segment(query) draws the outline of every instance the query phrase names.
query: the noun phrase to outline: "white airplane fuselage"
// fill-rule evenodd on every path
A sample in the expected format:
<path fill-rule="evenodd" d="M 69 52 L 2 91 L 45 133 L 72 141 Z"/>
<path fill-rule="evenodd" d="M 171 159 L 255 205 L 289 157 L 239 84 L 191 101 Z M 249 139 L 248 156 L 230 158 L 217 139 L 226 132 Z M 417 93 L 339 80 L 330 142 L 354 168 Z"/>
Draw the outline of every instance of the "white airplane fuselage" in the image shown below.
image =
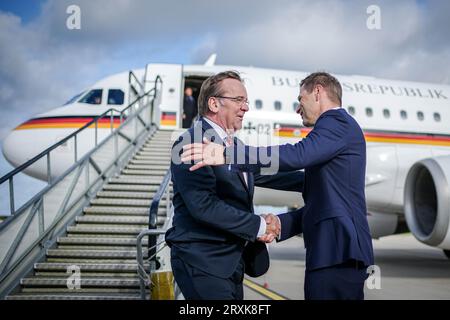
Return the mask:
<path fill-rule="evenodd" d="M 364 132 L 367 144 L 366 197 L 372 236 L 377 237 L 393 234 L 405 223 L 405 182 L 412 166 L 424 159 L 450 155 L 450 86 L 435 84 L 388 80 L 369 77 L 336 75 L 343 88 L 343 107 L 357 120 Z M 244 79 L 250 103 L 249 110 L 245 116 L 239 137 L 248 144 L 259 145 L 295 143 L 306 136 L 310 129 L 303 127 L 301 117 L 295 113 L 299 91 L 299 83 L 308 73 L 248 67 L 224 66 L 150 64 L 146 73 L 144 69 L 132 70 L 141 81 L 146 83 L 146 91 L 153 85 L 150 81 L 159 75 L 163 82 L 160 101 L 158 123 L 161 128 L 177 129 L 181 127 L 183 88 L 218 72 L 226 70 L 238 70 Z M 18 166 L 77 129 L 89 120 L 112 107 L 121 110 L 129 104 L 128 71 L 101 80 L 86 90 L 76 101 L 37 116 L 17 127 L 3 142 L 3 152 L 7 160 L 14 166 Z M 264 205 L 296 207 L 303 205 L 301 197 L 296 193 L 256 188 L 255 205 Z M 73 142 L 69 142 L 55 150 L 51 157 L 53 162 L 52 175 L 56 176 L 64 172 L 74 161 Z M 99 140 L 108 135 L 112 128 L 119 124 L 117 119 L 105 118 L 98 130 Z M 42 161 L 26 171 L 29 175 L 45 180 L 47 176 L 46 164 Z M 86 134 L 85 140 L 81 135 L 77 147 L 80 156 L 93 147 L 92 135 Z M 446 250 L 450 249 L 450 231 L 448 226 L 442 242 L 436 245 Z M 88 94 L 101 96 L 101 102 L 85 98 Z M 112 94 L 120 96 L 123 91 L 123 100 L 109 100 Z M 444 176 L 450 175 L 450 167 L 442 169 Z M 97 91 L 92 94 L 92 90 L 102 90 L 101 94 Z M 408 219 L 408 226 L 411 230 L 411 223 Z"/>

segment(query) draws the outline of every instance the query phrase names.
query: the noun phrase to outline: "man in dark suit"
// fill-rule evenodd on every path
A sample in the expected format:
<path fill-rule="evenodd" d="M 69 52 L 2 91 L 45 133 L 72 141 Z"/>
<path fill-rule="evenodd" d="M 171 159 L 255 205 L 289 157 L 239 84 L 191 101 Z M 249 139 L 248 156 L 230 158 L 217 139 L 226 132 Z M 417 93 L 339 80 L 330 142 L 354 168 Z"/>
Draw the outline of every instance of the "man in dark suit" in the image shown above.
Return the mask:
<path fill-rule="evenodd" d="M 224 149 L 223 146 L 207 142 L 202 146 L 197 144 L 186 146 L 183 160 L 202 160 L 190 169 L 195 170 L 209 163 L 219 164 L 230 163 L 230 171 L 257 172 L 262 168 L 276 163 L 281 171 L 305 169 L 305 181 L 303 195 L 305 206 L 299 210 L 280 215 L 267 217 L 268 222 L 279 222 L 281 226 L 280 241 L 302 232 L 306 248 L 305 299 L 364 299 L 364 282 L 367 278 L 366 268 L 373 264 L 373 251 L 370 233 L 366 215 L 365 186 L 366 146 L 363 132 L 355 120 L 342 108 L 342 89 L 340 83 L 328 73 L 319 72 L 311 74 L 300 83 L 299 105 L 297 112 L 302 116 L 304 125 L 314 127 L 307 137 L 293 145 L 289 144 L 278 146 L 257 148 L 246 146 L 239 149 L 235 146 Z M 261 239 L 270 242 L 276 237 L 268 234 Z M 241 163 L 236 162 L 238 153 L 246 156 Z M 271 162 L 263 161 L 261 155 L 267 155 Z"/>
<path fill-rule="evenodd" d="M 196 102 L 193 96 L 193 92 L 191 87 L 186 87 L 184 92 L 183 109 L 183 117 L 182 126 L 183 128 L 187 128 L 191 127 L 192 122 L 195 117 L 197 114 L 197 107 Z"/>
<path fill-rule="evenodd" d="M 220 73 L 207 79 L 202 86 L 199 97 L 199 106 L 200 120 L 177 140 L 172 149 L 172 159 L 171 168 L 174 193 L 173 201 L 174 209 L 173 227 L 166 232 L 166 241 L 171 248 L 171 261 L 173 273 L 176 281 L 186 299 L 243 299 L 243 279 L 244 273 L 254 277 L 264 274 L 269 266 L 269 259 L 265 243 L 256 241 L 258 237 L 268 234 L 279 235 L 279 229 L 275 223 L 269 224 L 261 217 L 254 214 L 253 201 L 254 186 L 302 192 L 304 173 L 299 171 L 269 176 L 263 176 L 259 174 L 232 172 L 225 165 L 213 167 L 206 166 L 194 172 L 189 171 L 190 163 L 181 163 L 180 154 L 184 145 L 196 142 L 200 143 L 204 137 L 222 145 L 241 143 L 230 136 L 242 127 L 242 119 L 248 108 L 247 93 L 240 77 L 237 73 L 228 71 Z"/>

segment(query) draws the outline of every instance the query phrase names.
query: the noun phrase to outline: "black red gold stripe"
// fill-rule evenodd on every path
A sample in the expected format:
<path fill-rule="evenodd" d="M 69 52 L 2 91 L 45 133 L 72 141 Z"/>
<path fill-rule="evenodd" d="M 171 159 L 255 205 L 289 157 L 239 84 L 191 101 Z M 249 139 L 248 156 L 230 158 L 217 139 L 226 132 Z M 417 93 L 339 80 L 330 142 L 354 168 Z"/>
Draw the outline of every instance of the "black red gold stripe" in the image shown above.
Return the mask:
<path fill-rule="evenodd" d="M 430 145 L 443 146 L 450 146 L 450 135 L 431 134 L 404 132 L 369 130 L 364 130 L 364 135 L 367 142 L 385 143 L 408 144 Z M 274 130 L 274 136 L 297 138 L 305 138 L 312 129 L 310 128 L 303 128 L 282 126 L 279 128 Z"/>
<path fill-rule="evenodd" d="M 15 128 L 15 130 L 40 129 L 48 129 L 73 128 L 77 129 L 82 127 L 95 118 L 94 116 L 66 116 L 62 117 L 56 117 L 38 118 L 32 119 L 22 124 Z M 111 128 L 111 117 L 106 117 L 98 120 L 98 128 Z M 113 117 L 113 128 L 117 128 L 120 124 L 120 117 Z M 94 128 L 95 124 L 90 127 Z"/>
<path fill-rule="evenodd" d="M 160 124 L 162 125 L 175 126 L 176 124 L 176 112 L 162 112 L 161 115 Z"/>
<path fill-rule="evenodd" d="M 446 146 L 450 147 L 450 135 L 388 131 L 374 130 L 364 130 L 365 138 L 367 142 L 385 143 L 408 144 Z M 64 116 L 60 117 L 54 117 L 38 118 L 32 119 L 18 126 L 15 130 L 42 129 L 50 129 L 71 128 L 78 129 L 94 119 L 94 116 Z M 283 125 L 277 124 L 273 134 L 280 137 L 301 138 L 305 138 L 312 129 L 293 125 Z M 161 125 L 176 126 L 176 112 L 161 112 Z M 111 121 L 110 117 L 106 117 L 98 121 L 98 128 L 111 128 Z M 113 127 L 116 128 L 120 125 L 120 117 L 113 117 Z M 95 124 L 90 127 L 94 128 Z"/>
<path fill-rule="evenodd" d="M 430 134 L 415 133 L 401 132 L 391 132 L 372 130 L 365 130 L 364 132 L 365 138 L 367 142 L 387 143 L 406 144 L 430 145 L 443 146 L 450 146 L 450 135 Z"/>

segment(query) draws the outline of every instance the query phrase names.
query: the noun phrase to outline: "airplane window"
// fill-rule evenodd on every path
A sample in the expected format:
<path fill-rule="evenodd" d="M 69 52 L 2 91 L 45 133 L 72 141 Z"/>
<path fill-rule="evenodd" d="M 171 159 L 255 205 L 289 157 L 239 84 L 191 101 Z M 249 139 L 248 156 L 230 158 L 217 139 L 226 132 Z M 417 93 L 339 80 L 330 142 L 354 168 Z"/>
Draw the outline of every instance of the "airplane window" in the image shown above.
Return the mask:
<path fill-rule="evenodd" d="M 275 101 L 274 104 L 275 111 L 276 109 L 277 111 L 281 110 L 282 105 L 280 101 Z"/>
<path fill-rule="evenodd" d="M 400 113 L 401 118 L 405 120 L 406 118 L 407 120 L 407 112 L 405 110 L 401 110 Z"/>
<path fill-rule="evenodd" d="M 441 121 L 441 117 L 439 113 L 434 113 L 433 116 L 434 116 L 434 120 L 437 122 L 440 122 Z"/>
<path fill-rule="evenodd" d="M 297 111 L 298 105 L 299 107 L 299 102 L 295 101 L 293 104 L 293 110 L 296 111 Z"/>
<path fill-rule="evenodd" d="M 101 104 L 102 98 L 102 89 L 96 89 L 89 91 L 79 102 L 83 103 L 92 104 Z"/>
<path fill-rule="evenodd" d="M 255 99 L 255 108 L 257 109 L 261 109 L 263 105 L 262 100 L 257 99 L 256 101 Z"/>
<path fill-rule="evenodd" d="M 373 112 L 372 108 L 366 108 L 366 114 L 368 117 L 372 117 L 373 116 Z"/>
<path fill-rule="evenodd" d="M 423 112 L 419 111 L 417 112 L 417 116 L 419 120 L 419 121 L 423 121 L 424 120 L 424 116 Z"/>
<path fill-rule="evenodd" d="M 383 112 L 383 116 L 386 118 L 390 118 L 390 111 L 388 109 L 384 109 Z"/>
<path fill-rule="evenodd" d="M 108 95 L 108 104 L 113 105 L 122 105 L 124 102 L 124 93 L 122 90 L 118 89 L 110 89 Z"/>
<path fill-rule="evenodd" d="M 84 91 L 76 95 L 67 101 L 64 105 L 70 104 L 74 102 L 84 93 L 86 92 Z"/>
<path fill-rule="evenodd" d="M 349 105 L 348 110 L 349 114 L 351 115 L 355 115 L 355 110 L 356 112 L 355 107 L 351 106 L 350 107 Z"/>

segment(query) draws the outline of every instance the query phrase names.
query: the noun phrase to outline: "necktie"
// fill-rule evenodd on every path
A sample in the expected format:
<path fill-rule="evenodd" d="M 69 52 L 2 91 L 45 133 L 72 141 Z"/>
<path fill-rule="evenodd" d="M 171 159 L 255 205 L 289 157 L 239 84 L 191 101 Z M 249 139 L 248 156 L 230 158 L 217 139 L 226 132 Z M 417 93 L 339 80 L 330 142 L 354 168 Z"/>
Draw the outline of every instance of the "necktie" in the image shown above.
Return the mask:
<path fill-rule="evenodd" d="M 226 139 L 225 137 L 225 142 L 227 148 L 233 144 L 234 139 L 232 135 L 227 135 Z M 246 172 L 239 172 L 238 174 L 243 177 L 244 180 L 247 187 L 248 187 L 248 177 Z"/>

